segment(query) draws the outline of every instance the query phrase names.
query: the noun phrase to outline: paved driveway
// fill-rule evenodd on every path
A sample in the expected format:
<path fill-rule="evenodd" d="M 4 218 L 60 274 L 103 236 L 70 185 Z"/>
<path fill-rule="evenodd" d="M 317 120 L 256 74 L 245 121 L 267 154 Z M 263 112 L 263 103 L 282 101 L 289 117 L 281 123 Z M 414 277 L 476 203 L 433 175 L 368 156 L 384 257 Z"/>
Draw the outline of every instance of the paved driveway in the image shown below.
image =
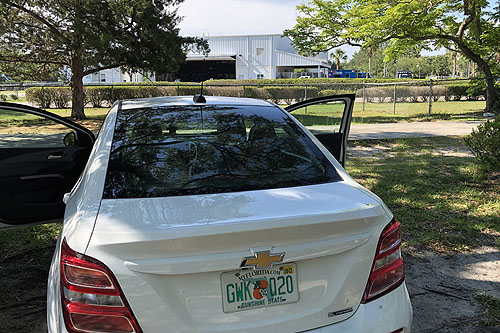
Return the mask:
<path fill-rule="evenodd" d="M 444 136 L 460 136 L 467 135 L 480 124 L 485 121 L 442 121 L 438 122 L 423 122 L 401 123 L 364 124 L 352 124 L 348 140 L 379 139 L 396 138 L 419 137 Z M 338 130 L 338 126 L 308 126 L 307 128 L 314 133 Z"/>

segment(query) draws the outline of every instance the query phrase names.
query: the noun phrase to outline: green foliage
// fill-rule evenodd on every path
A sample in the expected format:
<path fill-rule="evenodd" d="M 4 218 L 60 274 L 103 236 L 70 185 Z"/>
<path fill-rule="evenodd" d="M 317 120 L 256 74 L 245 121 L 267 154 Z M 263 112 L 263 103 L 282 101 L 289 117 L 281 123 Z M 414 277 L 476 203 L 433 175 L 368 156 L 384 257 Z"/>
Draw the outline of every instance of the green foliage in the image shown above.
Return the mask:
<path fill-rule="evenodd" d="M 0 94 L 0 101 L 6 102 L 5 101 L 7 100 L 7 96 L 3 94 Z"/>
<path fill-rule="evenodd" d="M 32 88 L 29 88 L 25 90 L 25 94 L 27 101 L 35 104 L 44 109 L 49 108 L 51 104 L 50 95 L 51 94 L 46 91 L 50 88 L 41 88 L 36 87 Z"/>
<path fill-rule="evenodd" d="M 392 78 L 382 78 L 376 79 L 372 78 L 366 79 L 368 78 L 312 78 L 308 79 L 258 79 L 236 80 L 209 80 L 204 82 L 207 84 L 212 85 L 274 85 L 318 85 L 333 86 L 338 85 L 344 87 L 348 86 L 348 84 L 352 84 L 353 89 L 357 88 L 365 82 L 370 83 L 392 83 L 413 81 L 418 82 L 419 80 L 398 79 Z"/>
<path fill-rule="evenodd" d="M 495 170 L 500 171 L 500 115 L 495 120 L 486 122 L 486 123 L 478 126 L 477 130 L 473 130 L 471 135 L 465 138 L 465 141 L 467 145 L 485 168 L 491 170 Z"/>
<path fill-rule="evenodd" d="M 494 297 L 490 295 L 484 294 L 480 294 L 475 297 L 481 304 L 485 312 L 485 315 L 483 319 L 483 323 L 487 326 L 493 326 L 500 327 L 500 299 Z"/>
<path fill-rule="evenodd" d="M 159 73 L 174 72 L 185 59 L 185 54 L 188 48 L 196 48 L 202 51 L 208 51 L 208 44 L 202 38 L 181 37 L 177 26 L 181 19 L 173 8 L 183 0 L 111 0 L 107 1 L 95 0 L 34 0 L 28 1 L 10 0 L 0 2 L 0 18 L 9 18 L 0 20 L 0 62 L 13 64 L 22 63 L 41 69 L 48 66 L 55 66 L 59 69 L 66 66 L 71 68 L 73 96 L 73 118 L 84 118 L 82 77 L 106 68 L 122 67 L 129 71 L 155 71 Z"/>
<path fill-rule="evenodd" d="M 315 0 L 296 7 L 300 14 L 293 29 L 286 30 L 285 34 L 293 39 L 294 46 L 304 54 L 316 53 L 329 50 L 344 45 L 353 45 L 360 46 L 370 52 L 378 46 L 384 46 L 384 62 L 389 63 L 409 53 L 414 54 L 423 49 L 441 48 L 456 49 L 460 54 L 477 64 L 479 70 L 484 74 L 487 90 L 486 108 L 492 111 L 499 94 L 494 88 L 493 79 L 494 75 L 500 73 L 500 64 L 494 55 L 499 53 L 500 24 L 498 19 L 499 15 L 491 15 L 488 1 L 447 0 L 439 1 L 405 0 L 383 0 L 379 1 L 363 0 Z M 398 60 L 398 69 L 402 70 L 401 64 Z"/>
<path fill-rule="evenodd" d="M 447 100 L 453 100 L 458 101 L 467 96 L 467 91 L 470 85 L 466 84 L 462 84 L 458 83 L 459 84 L 446 84 L 447 94 L 446 93 Z"/>

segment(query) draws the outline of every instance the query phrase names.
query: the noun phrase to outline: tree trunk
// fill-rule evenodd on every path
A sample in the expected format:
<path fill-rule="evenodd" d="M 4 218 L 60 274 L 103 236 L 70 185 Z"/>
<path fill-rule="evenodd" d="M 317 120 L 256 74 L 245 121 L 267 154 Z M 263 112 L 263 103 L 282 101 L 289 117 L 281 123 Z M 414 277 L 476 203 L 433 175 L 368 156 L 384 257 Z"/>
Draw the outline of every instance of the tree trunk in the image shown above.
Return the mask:
<path fill-rule="evenodd" d="M 486 106 L 485 111 L 494 112 L 499 112 L 500 110 L 499 93 L 495 86 L 495 80 L 492 76 L 492 73 L 489 66 L 487 65 L 483 67 L 480 63 L 479 66 L 483 71 L 485 75 L 486 85 Z"/>
<path fill-rule="evenodd" d="M 369 72 L 371 76 L 372 68 L 372 48 L 370 47 L 368 55 L 369 57 L 369 63 L 368 74 Z"/>
<path fill-rule="evenodd" d="M 456 77 L 457 67 L 457 52 L 453 52 L 452 55 L 453 67 L 452 78 L 455 78 Z"/>
<path fill-rule="evenodd" d="M 465 56 L 472 60 L 483 73 L 484 73 L 486 85 L 486 106 L 485 111 L 490 112 L 499 112 L 500 110 L 499 93 L 495 86 L 495 80 L 493 77 L 489 63 L 483 59 L 469 48 L 461 41 L 454 40 L 455 42 Z M 476 66 L 473 67 L 476 68 Z"/>
<path fill-rule="evenodd" d="M 84 111 L 84 101 L 83 78 L 83 64 L 78 54 L 72 54 L 71 65 L 72 75 L 71 79 L 72 99 L 72 106 L 71 119 L 79 120 L 86 119 Z"/>
<path fill-rule="evenodd" d="M 336 61 L 336 69 L 339 70 L 340 66 L 340 58 L 337 58 Z"/>

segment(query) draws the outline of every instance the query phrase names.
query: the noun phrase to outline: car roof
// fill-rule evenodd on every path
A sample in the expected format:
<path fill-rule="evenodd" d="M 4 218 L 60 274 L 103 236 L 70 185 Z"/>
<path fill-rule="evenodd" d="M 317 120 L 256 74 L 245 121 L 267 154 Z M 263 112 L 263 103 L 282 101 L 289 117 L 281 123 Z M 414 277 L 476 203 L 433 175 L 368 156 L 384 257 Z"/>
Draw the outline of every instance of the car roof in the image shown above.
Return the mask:
<path fill-rule="evenodd" d="M 186 106 L 215 105 L 250 106 L 270 106 L 274 104 L 264 100 L 248 98 L 231 97 L 211 96 L 204 96 L 206 100 L 206 103 L 195 103 L 192 96 L 167 96 L 165 97 L 158 97 L 138 99 L 128 100 L 122 100 L 121 109 L 126 109 L 145 108 L 154 107 L 171 106 L 182 105 Z"/>

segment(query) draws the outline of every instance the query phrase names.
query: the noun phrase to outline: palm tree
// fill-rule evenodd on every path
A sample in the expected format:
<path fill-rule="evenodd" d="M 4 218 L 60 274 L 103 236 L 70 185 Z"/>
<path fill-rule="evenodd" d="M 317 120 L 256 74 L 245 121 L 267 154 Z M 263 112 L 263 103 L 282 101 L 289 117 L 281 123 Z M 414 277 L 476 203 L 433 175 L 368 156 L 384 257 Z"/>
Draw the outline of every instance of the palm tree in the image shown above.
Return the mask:
<path fill-rule="evenodd" d="M 339 49 L 335 49 L 333 53 L 329 54 L 331 58 L 335 58 L 336 68 L 338 71 L 340 68 L 340 63 L 341 61 L 345 61 L 347 60 L 347 56 L 345 52 L 343 50 Z"/>

